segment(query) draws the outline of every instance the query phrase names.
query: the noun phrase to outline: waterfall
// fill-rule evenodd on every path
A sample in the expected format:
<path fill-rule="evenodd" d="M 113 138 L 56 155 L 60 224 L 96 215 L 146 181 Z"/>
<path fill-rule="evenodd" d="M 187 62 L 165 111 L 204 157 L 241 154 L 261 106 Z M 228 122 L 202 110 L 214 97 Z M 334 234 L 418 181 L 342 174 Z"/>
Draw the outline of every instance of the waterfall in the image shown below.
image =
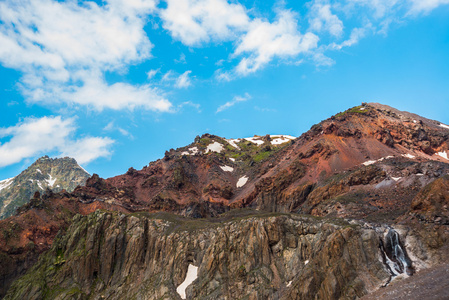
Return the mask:
<path fill-rule="evenodd" d="M 413 273 L 412 261 L 408 256 L 406 251 L 400 239 L 399 235 L 394 229 L 390 228 L 384 238 L 385 239 L 380 239 L 380 247 L 384 263 L 390 271 L 393 278 L 401 274 L 405 273 L 408 275 L 412 275 Z"/>

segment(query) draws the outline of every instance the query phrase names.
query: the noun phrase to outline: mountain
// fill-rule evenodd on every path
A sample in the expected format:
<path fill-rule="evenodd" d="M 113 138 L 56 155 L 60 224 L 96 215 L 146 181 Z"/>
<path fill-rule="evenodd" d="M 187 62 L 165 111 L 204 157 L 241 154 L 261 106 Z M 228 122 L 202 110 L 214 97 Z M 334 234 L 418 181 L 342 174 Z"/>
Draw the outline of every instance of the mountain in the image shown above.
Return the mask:
<path fill-rule="evenodd" d="M 243 139 L 228 139 L 208 134 L 195 138 L 192 144 L 166 152 L 164 157 L 138 170 L 131 168 L 125 174 L 106 179 L 94 175 L 71 192 L 37 194 L 13 216 L 0 222 L 0 296 L 6 294 L 5 299 L 124 299 L 236 299 L 357 299 L 375 292 L 376 298 L 389 299 L 388 295 L 380 296 L 382 286 L 393 287 L 404 281 L 418 291 L 422 282 L 440 292 L 437 297 L 449 297 L 446 278 L 432 279 L 449 257 L 449 126 L 377 103 L 363 103 L 317 124 L 298 138 L 287 136 L 259 136 Z M 434 299 L 430 290 L 423 298 Z"/>
<path fill-rule="evenodd" d="M 52 159 L 45 155 L 34 162 L 34 163 L 16 177 L 0 181 L 0 219 L 6 218 L 14 214 L 17 208 L 30 201 L 35 192 L 43 193 L 46 189 L 50 189 L 54 192 L 59 192 L 63 190 L 71 192 L 79 185 L 84 185 L 86 180 L 91 176 L 82 168 L 78 165 L 75 159 L 66 157 Z"/>

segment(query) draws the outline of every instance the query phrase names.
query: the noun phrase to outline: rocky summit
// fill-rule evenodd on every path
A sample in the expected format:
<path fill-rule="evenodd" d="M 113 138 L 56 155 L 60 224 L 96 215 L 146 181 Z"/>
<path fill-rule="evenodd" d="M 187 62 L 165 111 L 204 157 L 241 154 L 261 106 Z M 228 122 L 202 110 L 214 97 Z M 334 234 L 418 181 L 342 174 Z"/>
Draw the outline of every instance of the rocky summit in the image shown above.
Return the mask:
<path fill-rule="evenodd" d="M 86 181 L 90 176 L 83 168 L 79 166 L 73 158 L 59 158 L 51 159 L 47 155 L 36 160 L 32 165 L 22 172 L 16 177 L 0 181 L 0 219 L 4 219 L 14 214 L 17 208 L 29 202 L 35 192 L 44 193 L 47 189 L 51 189 L 54 193 L 64 190 L 71 192 L 79 185 L 84 185 Z"/>
<path fill-rule="evenodd" d="M 442 267 L 449 257 L 449 126 L 420 116 L 375 103 L 364 103 L 318 123 L 298 138 L 286 135 L 271 135 L 234 139 L 228 139 L 208 134 L 196 137 L 191 145 L 167 151 L 163 157 L 138 170 L 131 167 L 124 175 L 104 179 L 95 174 L 74 190 L 50 191 L 34 194 L 30 202 L 19 208 L 16 214 L 0 222 L 0 296 L 6 299 L 354 299 L 363 298 L 400 299 L 406 293 L 416 293 L 427 299 L 449 299 L 447 275 L 435 280 L 435 274 L 444 274 Z M 15 182 L 2 183 L 12 189 Z"/>

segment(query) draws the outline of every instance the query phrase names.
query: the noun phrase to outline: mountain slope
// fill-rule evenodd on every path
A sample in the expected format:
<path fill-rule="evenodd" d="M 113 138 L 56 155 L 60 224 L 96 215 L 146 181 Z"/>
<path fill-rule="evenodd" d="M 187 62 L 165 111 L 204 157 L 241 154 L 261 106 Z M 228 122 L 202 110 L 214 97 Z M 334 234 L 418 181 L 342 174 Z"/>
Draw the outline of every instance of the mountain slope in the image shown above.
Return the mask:
<path fill-rule="evenodd" d="M 172 299 L 178 297 L 176 290 L 191 264 L 198 267 L 198 278 L 186 290 L 187 297 L 211 299 L 229 299 L 253 295 L 256 290 L 259 299 L 308 299 L 314 295 L 321 299 L 357 298 L 373 291 L 397 277 L 404 277 L 447 260 L 449 241 L 448 219 L 449 193 L 447 187 L 449 126 L 380 104 L 370 103 L 352 108 L 319 123 L 298 138 L 270 136 L 228 140 L 207 133 L 188 146 L 166 152 L 165 156 L 140 170 L 130 168 L 126 174 L 106 179 L 94 175 L 72 192 L 48 193 L 34 197 L 30 203 L 22 207 L 17 215 L 0 222 L 0 244 L 2 269 L 1 278 L 8 278 L 0 292 L 5 292 L 10 283 L 32 265 L 43 251 L 48 250 L 31 272 L 13 285 L 7 299 L 56 297 L 100 298 L 129 293 L 144 299 L 159 298 Z M 186 219 L 162 212 L 208 220 Z M 112 212 L 91 213 L 99 209 Z"/>
<path fill-rule="evenodd" d="M 74 159 L 69 157 L 52 159 L 47 156 L 40 158 L 29 167 L 17 176 L 0 182 L 0 219 L 4 219 L 14 214 L 17 208 L 30 201 L 36 191 L 43 193 L 46 189 L 50 189 L 54 192 L 59 192 L 63 190 L 71 192 L 79 185 L 84 185 L 86 181 L 90 176 L 84 169 L 80 167 Z"/>
<path fill-rule="evenodd" d="M 396 217 L 408 209 L 411 201 L 422 187 L 448 172 L 449 129 L 446 125 L 375 103 L 371 103 L 350 109 L 316 125 L 300 137 L 277 145 L 270 136 L 256 138 L 259 142 L 248 140 L 228 140 L 207 134 L 197 138 L 194 143 L 180 149 L 167 151 L 164 158 L 154 162 L 138 171 L 132 168 L 125 174 L 104 180 L 101 189 L 91 187 L 81 188 L 75 193 L 121 205 L 128 210 L 139 211 L 171 211 L 188 216 L 200 216 L 215 215 L 228 209 L 249 206 L 271 211 L 294 212 L 298 211 L 322 215 L 337 213 L 348 216 L 352 214 L 361 217 L 360 210 L 379 214 L 393 209 Z M 347 207 L 352 205 L 354 197 L 363 203 L 358 212 Z M 121 200 L 118 200 L 116 189 L 121 190 Z M 339 202 L 337 197 L 348 195 Z M 193 209 L 199 205 L 202 209 Z"/>

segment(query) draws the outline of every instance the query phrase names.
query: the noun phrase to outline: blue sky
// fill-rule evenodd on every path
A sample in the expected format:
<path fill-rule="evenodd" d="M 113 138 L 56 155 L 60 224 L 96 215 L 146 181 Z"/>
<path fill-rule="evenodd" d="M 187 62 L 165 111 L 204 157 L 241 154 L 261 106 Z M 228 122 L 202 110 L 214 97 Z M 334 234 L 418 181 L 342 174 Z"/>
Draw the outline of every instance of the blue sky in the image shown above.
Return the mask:
<path fill-rule="evenodd" d="M 14 176 L 42 155 L 75 157 L 84 168 L 103 177 L 109 177 L 124 173 L 131 166 L 140 169 L 151 161 L 161 158 L 166 150 L 187 145 L 198 135 L 209 133 L 229 138 L 249 137 L 254 135 L 283 134 L 298 136 L 323 119 L 364 102 L 379 102 L 449 124 L 449 0 L 373 0 L 313 1 L 138 0 L 82 1 L 19 0 L 2 0 L 0 7 L 0 180 Z"/>

